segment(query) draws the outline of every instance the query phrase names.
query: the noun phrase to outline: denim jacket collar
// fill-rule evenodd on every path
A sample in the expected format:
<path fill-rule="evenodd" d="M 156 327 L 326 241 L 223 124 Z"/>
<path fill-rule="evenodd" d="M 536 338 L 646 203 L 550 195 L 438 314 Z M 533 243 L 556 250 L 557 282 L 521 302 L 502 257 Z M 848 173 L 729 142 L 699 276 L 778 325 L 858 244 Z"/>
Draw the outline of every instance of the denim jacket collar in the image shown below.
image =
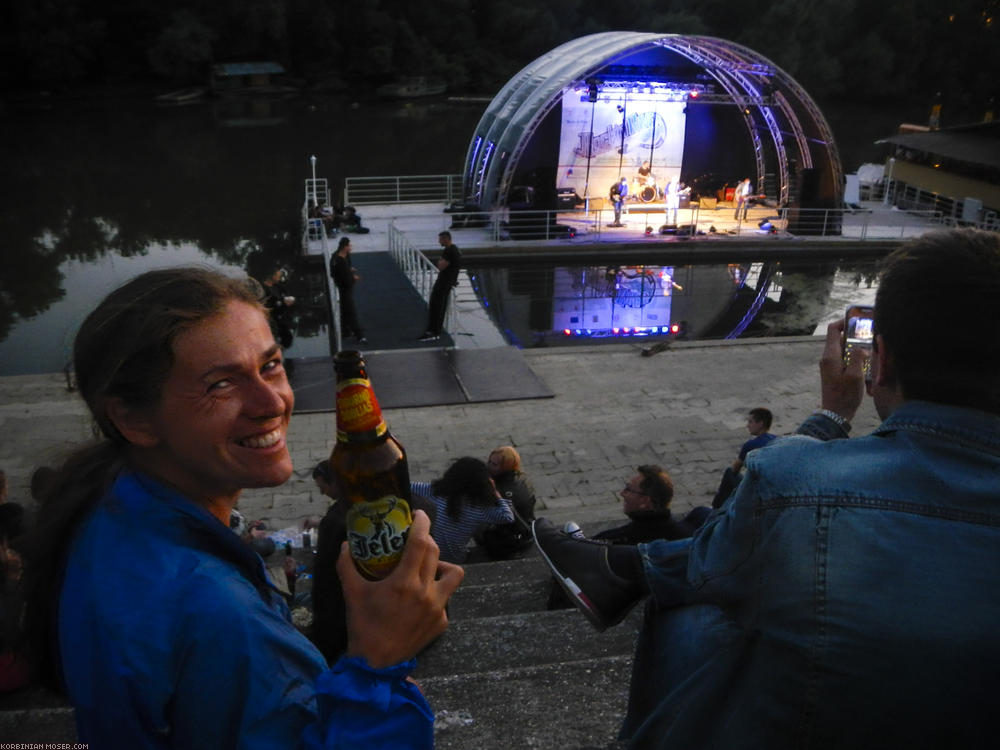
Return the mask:
<path fill-rule="evenodd" d="M 924 401 L 906 401 L 899 407 L 874 431 L 873 435 L 884 435 L 899 431 L 906 431 L 948 438 L 964 446 L 992 453 L 1000 453 L 1000 416 L 974 409 Z"/>

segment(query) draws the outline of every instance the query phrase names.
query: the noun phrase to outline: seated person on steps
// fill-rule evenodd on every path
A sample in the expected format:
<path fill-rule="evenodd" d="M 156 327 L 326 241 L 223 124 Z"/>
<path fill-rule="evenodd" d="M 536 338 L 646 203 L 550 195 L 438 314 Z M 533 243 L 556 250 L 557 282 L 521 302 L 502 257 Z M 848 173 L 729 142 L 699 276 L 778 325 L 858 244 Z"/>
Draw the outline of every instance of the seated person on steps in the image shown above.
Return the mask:
<path fill-rule="evenodd" d="M 440 549 L 441 559 L 456 563 L 464 562 L 466 555 L 466 546 L 472 537 L 474 530 L 484 524 L 512 523 L 515 519 L 510 500 L 500 495 L 485 463 L 473 457 L 463 457 L 454 461 L 441 477 L 429 483 L 421 482 L 411 482 L 411 490 L 414 500 L 418 498 L 431 502 L 437 511 L 431 534 Z"/>
<path fill-rule="evenodd" d="M 500 495 L 510 501 L 515 518 L 513 522 L 492 524 L 482 527 L 475 532 L 474 539 L 492 559 L 507 559 L 530 547 L 533 542 L 530 526 L 534 519 L 535 496 L 533 487 L 521 469 L 521 457 L 513 446 L 502 446 L 493 450 L 488 457 L 487 467 Z"/>
<path fill-rule="evenodd" d="M 633 545 L 659 539 L 672 540 L 690 537 L 709 515 L 710 509 L 703 506 L 696 507 L 680 519 L 672 515 L 670 507 L 674 492 L 673 482 L 668 473 L 658 465 L 640 465 L 621 491 L 623 513 L 630 519 L 627 524 L 599 532 L 589 538 L 600 543 Z M 571 602 L 564 596 L 557 582 L 553 581 L 548 604 L 549 609 L 571 606 Z M 583 534 L 574 522 L 569 522 L 563 530 L 583 539 Z"/>
<path fill-rule="evenodd" d="M 767 409 L 760 406 L 749 411 L 746 426 L 751 438 L 743 443 L 738 456 L 731 466 L 726 468 L 712 504 L 712 508 L 718 508 L 728 498 L 739 483 L 740 475 L 746 457 L 749 452 L 767 445 L 777 437 L 769 432 L 774 415 Z"/>

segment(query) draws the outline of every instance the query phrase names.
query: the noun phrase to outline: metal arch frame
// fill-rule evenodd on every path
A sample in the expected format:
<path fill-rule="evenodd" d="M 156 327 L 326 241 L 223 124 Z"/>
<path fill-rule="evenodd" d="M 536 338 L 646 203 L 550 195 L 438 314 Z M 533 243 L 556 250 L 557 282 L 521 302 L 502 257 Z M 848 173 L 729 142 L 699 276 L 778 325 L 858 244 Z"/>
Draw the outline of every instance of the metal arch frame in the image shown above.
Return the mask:
<path fill-rule="evenodd" d="M 833 134 L 825 117 L 808 94 L 795 79 L 779 67 L 774 66 L 774 72 L 781 85 L 781 89 L 786 89 L 794 95 L 795 100 L 807 113 L 811 122 L 815 125 L 828 152 L 832 175 L 836 185 L 843 185 L 843 172 L 839 154 Z M 789 116 L 790 123 L 801 129 L 801 123 L 787 99 L 781 94 L 785 114 Z M 767 60 L 751 49 L 731 43 L 726 43 L 740 48 L 748 58 L 754 58 L 758 60 Z M 810 154 L 810 167 L 811 165 L 811 153 L 808 147 L 809 137 L 803 133 L 800 138 L 800 148 L 806 153 Z M 780 90 L 776 90 L 776 94 L 780 94 Z"/>
<path fill-rule="evenodd" d="M 794 79 L 770 61 L 746 47 L 718 38 L 633 32 L 604 32 L 569 41 L 533 61 L 506 83 L 482 116 L 468 148 L 463 191 L 468 200 L 486 210 L 505 203 L 520 159 L 542 121 L 561 100 L 562 91 L 570 84 L 584 82 L 618 59 L 649 46 L 661 46 L 699 65 L 725 89 L 729 101 L 740 107 L 753 146 L 759 185 L 768 168 L 754 111 L 765 124 L 775 147 L 780 183 L 779 202 L 788 203 L 790 184 L 787 136 L 775 115 L 779 112 L 797 147 L 799 163 L 805 168 L 814 166 L 810 141 L 824 146 L 835 190 L 843 190 L 843 171 L 830 127 L 814 102 Z M 804 131 L 796 107 L 808 116 L 819 138 L 812 138 Z M 589 66 L 578 68 L 582 49 L 593 61 Z M 766 86 L 773 89 L 767 98 L 760 95 Z"/>
<path fill-rule="evenodd" d="M 510 167 L 502 171 L 500 181 L 496 193 L 505 204 L 508 195 L 515 170 L 513 166 L 517 164 L 531 138 L 544 118 L 559 102 L 560 98 L 553 96 L 548 100 L 544 106 L 537 111 L 537 117 L 532 118 L 522 137 L 518 139 L 516 147 L 510 154 Z"/>
<path fill-rule="evenodd" d="M 562 91 L 570 84 L 586 80 L 615 59 L 632 51 L 638 44 L 622 45 L 624 39 L 642 38 L 639 44 L 660 38 L 660 34 L 638 34 L 634 32 L 603 32 L 566 43 L 559 48 L 565 54 L 569 48 L 583 47 L 598 61 L 590 68 L 580 69 L 577 58 L 569 58 L 542 81 L 548 86 L 538 86 L 517 102 L 513 116 L 505 120 L 496 119 L 488 132 L 497 133 L 496 142 L 512 143 L 509 155 L 501 150 L 500 159 L 484 165 L 485 194 L 479 194 L 487 199 L 481 206 L 485 208 L 506 203 L 516 166 L 528 143 L 547 113 L 559 103 Z M 519 119 L 516 115 L 523 112 L 528 113 L 528 117 Z M 505 165 L 501 164 L 505 156 L 510 156 Z M 495 128 L 498 123 L 503 124 L 500 129 Z"/>
<path fill-rule="evenodd" d="M 732 101 L 739 102 L 744 93 L 755 99 L 759 97 L 759 92 L 735 75 L 731 65 L 715 54 L 707 61 L 705 51 L 697 51 L 684 43 L 688 40 L 682 36 L 680 39 L 664 39 L 659 44 L 702 66 L 726 91 Z M 766 169 L 761 138 L 751 111 L 748 107 L 742 107 L 743 118 L 753 145 L 757 174 L 756 185 L 761 186 Z M 763 117 L 775 142 L 778 155 L 783 198 L 785 193 L 787 170 L 787 161 L 784 157 L 780 131 L 769 112 Z M 763 114 L 767 111 L 764 107 L 758 107 Z M 742 92 L 734 85 L 734 81 L 742 88 Z"/>
<path fill-rule="evenodd" d="M 754 72 L 759 74 L 765 66 L 770 69 L 771 83 L 773 90 L 774 107 L 781 112 L 792 131 L 797 145 L 802 166 L 808 168 L 814 166 L 809 140 L 820 143 L 826 148 L 832 183 L 835 190 L 842 191 L 844 179 L 842 166 L 834 137 L 827 121 L 812 99 L 793 77 L 769 60 L 753 50 L 742 45 L 710 37 L 699 38 L 713 45 L 722 45 L 725 50 L 739 54 L 742 65 L 749 65 Z M 818 132 L 819 140 L 809 137 L 804 130 L 795 105 L 803 109 Z M 786 157 L 787 152 L 783 147 L 778 150 L 779 161 Z M 794 97 L 794 103 L 785 96 L 785 90 Z M 785 198 L 787 199 L 787 182 L 783 181 Z"/>
<path fill-rule="evenodd" d="M 554 61 L 561 64 L 559 68 L 570 68 L 563 76 L 570 72 L 576 63 L 575 59 L 578 48 L 593 50 L 595 46 L 602 47 L 607 45 L 616 48 L 623 32 L 605 32 L 569 41 L 533 61 L 508 81 L 491 103 L 478 124 L 468 151 L 466 177 L 472 179 L 471 184 L 463 186 L 463 193 L 485 209 L 492 206 L 495 189 L 490 188 L 489 176 L 493 151 L 503 141 L 511 123 L 516 122 L 516 116 L 526 103 L 552 76 L 552 71 L 543 76 L 538 72 L 551 68 Z M 470 163 L 476 140 L 481 135 L 483 144 L 488 147 L 486 152 L 482 152 L 475 164 Z M 536 123 L 528 131 L 529 137 L 535 133 Z M 483 200 L 484 187 L 487 192 L 487 200 Z M 554 91 L 549 98 L 556 97 Z"/>

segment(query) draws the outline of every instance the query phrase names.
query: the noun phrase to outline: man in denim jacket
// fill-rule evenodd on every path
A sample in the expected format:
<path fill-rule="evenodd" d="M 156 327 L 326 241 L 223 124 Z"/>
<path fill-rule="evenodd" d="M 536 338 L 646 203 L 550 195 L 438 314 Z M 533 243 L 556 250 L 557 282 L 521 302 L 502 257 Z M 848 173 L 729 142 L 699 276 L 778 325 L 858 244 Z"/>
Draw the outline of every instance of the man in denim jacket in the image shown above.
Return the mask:
<path fill-rule="evenodd" d="M 862 360 L 854 355 L 845 366 L 841 354 L 842 321 L 830 325 L 821 365 L 822 407 L 797 432 L 749 455 L 743 483 L 692 539 L 639 545 L 632 560 L 559 538 L 544 521 L 536 522 L 536 541 L 549 564 L 599 629 L 620 620 L 637 599 L 649 595 L 634 667 L 628 716 L 621 734 L 636 748 L 976 748 L 996 745 L 995 687 L 1000 668 L 1000 385 L 1000 236 L 968 229 L 927 234 L 889 256 L 876 298 L 875 337 L 868 391 L 883 422 L 870 436 L 845 439 L 863 394 Z"/>

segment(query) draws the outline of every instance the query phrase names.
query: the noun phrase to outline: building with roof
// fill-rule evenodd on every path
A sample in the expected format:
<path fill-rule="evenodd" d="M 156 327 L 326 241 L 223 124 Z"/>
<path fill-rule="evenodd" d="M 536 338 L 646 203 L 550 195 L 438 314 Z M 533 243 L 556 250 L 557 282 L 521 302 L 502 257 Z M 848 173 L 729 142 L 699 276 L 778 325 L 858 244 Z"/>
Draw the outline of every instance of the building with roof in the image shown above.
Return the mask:
<path fill-rule="evenodd" d="M 278 79 L 285 75 L 285 69 L 279 63 L 268 61 L 258 62 L 240 62 L 222 63 L 213 65 L 211 71 L 211 88 L 218 92 L 248 89 L 266 89 L 274 85 Z"/>
<path fill-rule="evenodd" d="M 913 128 L 901 128 L 901 133 L 876 141 L 891 146 L 891 155 L 886 163 L 885 172 L 889 185 L 888 200 L 901 208 L 914 209 L 934 208 L 964 223 L 989 226 L 996 225 L 1000 210 L 1000 121 L 992 121 L 934 130 L 926 129 L 922 132 L 912 132 Z"/>
<path fill-rule="evenodd" d="M 746 47 L 713 37 L 617 31 L 593 34 L 567 42 L 533 61 L 510 79 L 488 106 L 469 144 L 463 175 L 464 203 L 483 210 L 527 202 L 537 208 L 556 208 L 558 196 L 570 194 L 585 201 L 607 198 L 609 187 L 623 176 L 634 181 L 640 168 L 651 169 L 660 187 L 675 181 L 701 186 L 705 193 L 750 177 L 754 192 L 779 207 L 840 208 L 843 201 L 843 172 L 832 132 L 820 110 L 798 83 L 774 63 Z"/>

